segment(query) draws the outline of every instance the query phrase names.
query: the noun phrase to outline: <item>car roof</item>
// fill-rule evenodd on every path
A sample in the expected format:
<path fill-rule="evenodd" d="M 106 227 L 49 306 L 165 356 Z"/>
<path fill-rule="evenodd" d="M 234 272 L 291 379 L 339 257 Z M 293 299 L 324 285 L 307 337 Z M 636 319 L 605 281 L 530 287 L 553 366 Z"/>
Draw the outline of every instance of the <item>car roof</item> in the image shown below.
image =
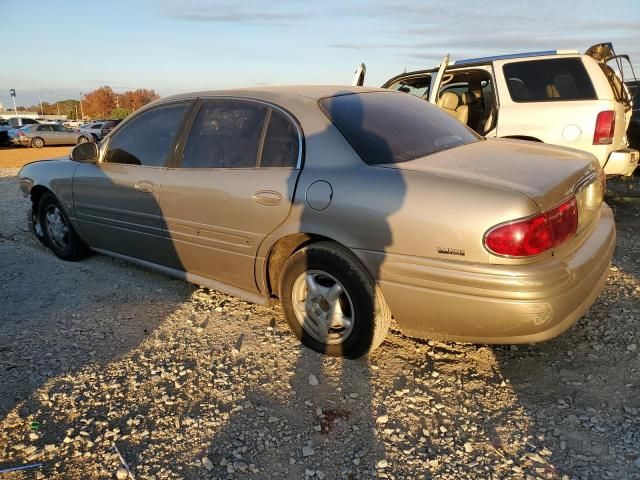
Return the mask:
<path fill-rule="evenodd" d="M 298 85 L 296 86 L 273 86 L 257 87 L 223 90 L 214 90 L 194 92 L 176 95 L 169 97 L 164 97 L 157 102 L 166 102 L 164 101 L 200 97 L 227 96 L 265 100 L 271 100 L 276 96 L 304 97 L 313 100 L 318 100 L 322 98 L 346 94 L 371 92 L 378 91 L 384 92 L 388 90 L 377 88 L 359 87 L 340 85 Z"/>

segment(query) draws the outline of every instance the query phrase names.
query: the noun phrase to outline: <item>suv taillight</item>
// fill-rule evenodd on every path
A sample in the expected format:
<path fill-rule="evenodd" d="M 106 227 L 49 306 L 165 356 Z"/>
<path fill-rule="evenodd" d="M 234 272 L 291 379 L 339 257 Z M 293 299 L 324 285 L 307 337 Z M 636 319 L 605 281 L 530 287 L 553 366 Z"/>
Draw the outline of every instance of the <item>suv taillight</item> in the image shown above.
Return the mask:
<path fill-rule="evenodd" d="M 525 257 L 537 255 L 561 244 L 576 233 L 578 225 L 578 212 L 576 198 L 572 197 L 556 208 L 531 218 L 500 225 L 492 228 L 485 236 L 484 242 L 487 249 L 496 255 L 515 257 Z"/>
<path fill-rule="evenodd" d="M 593 145 L 607 145 L 613 142 L 615 127 L 615 111 L 602 111 L 597 116 L 593 140 Z"/>

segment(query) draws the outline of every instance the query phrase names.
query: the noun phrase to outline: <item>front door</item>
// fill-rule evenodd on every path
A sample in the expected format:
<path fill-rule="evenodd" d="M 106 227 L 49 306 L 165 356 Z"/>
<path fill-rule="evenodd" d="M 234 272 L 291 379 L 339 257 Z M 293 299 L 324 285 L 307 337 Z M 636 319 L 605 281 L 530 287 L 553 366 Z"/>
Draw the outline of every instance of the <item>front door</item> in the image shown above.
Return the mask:
<path fill-rule="evenodd" d="M 287 218 L 300 168 L 301 140 L 299 130 L 290 116 L 275 108 L 256 101 L 230 99 L 204 100 L 195 119 L 186 142 L 179 167 L 169 169 L 164 177 L 160 192 L 160 206 L 166 221 L 166 232 L 177 255 L 177 267 L 187 271 L 250 291 L 257 291 L 254 273 L 255 258 L 261 241 Z"/>
<path fill-rule="evenodd" d="M 74 174 L 73 183 L 74 206 L 80 227 L 92 246 L 109 251 L 163 265 L 169 264 L 172 254 L 163 229 L 165 222 L 159 203 L 160 186 L 166 170 L 166 164 L 172 156 L 177 138 L 185 116 L 190 106 L 190 102 L 178 102 L 153 108 L 134 117 L 115 134 L 101 150 L 101 161 L 95 164 L 80 163 Z"/>

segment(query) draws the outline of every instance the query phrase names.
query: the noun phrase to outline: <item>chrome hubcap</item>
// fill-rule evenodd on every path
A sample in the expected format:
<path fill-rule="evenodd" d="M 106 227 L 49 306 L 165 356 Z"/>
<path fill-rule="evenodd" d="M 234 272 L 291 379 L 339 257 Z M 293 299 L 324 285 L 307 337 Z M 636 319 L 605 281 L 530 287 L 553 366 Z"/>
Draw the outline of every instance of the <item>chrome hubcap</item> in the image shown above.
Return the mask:
<path fill-rule="evenodd" d="M 46 210 L 45 214 L 47 231 L 50 239 L 59 249 L 64 249 L 68 246 L 69 236 L 69 230 L 64 218 L 59 208 L 54 205 L 50 205 Z"/>
<path fill-rule="evenodd" d="M 294 283 L 292 295 L 292 299 L 296 317 L 306 332 L 315 339 L 326 344 L 339 344 L 345 341 L 352 332 L 354 323 L 354 312 L 353 305 L 348 293 L 340 282 L 335 277 L 321 270 L 311 270 L 302 273 Z"/>

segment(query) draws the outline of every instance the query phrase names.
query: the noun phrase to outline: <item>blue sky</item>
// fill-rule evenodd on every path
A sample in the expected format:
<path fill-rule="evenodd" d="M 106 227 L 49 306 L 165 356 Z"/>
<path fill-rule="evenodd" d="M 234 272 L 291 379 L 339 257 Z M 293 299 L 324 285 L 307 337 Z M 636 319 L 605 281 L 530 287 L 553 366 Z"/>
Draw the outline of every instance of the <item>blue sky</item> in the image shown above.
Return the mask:
<path fill-rule="evenodd" d="M 8 90 L 15 87 L 19 106 L 37 103 L 39 94 L 45 102 L 74 97 L 106 84 L 118 91 L 139 88 L 153 88 L 162 95 L 195 90 L 274 84 L 350 83 L 356 66 L 363 61 L 367 64 L 367 85 L 378 85 L 401 71 L 437 66 L 445 52 L 458 59 L 504 53 L 556 49 L 575 49 L 582 51 L 594 43 L 612 41 L 618 53 L 629 53 L 640 78 L 640 0 L 594 1 L 503 1 L 497 0 L 446 2 L 407 0 L 280 1 L 128 0 L 91 1 L 59 0 L 0 0 L 0 32 L 5 40 L 0 56 L 0 100 L 7 108 L 11 103 Z"/>

